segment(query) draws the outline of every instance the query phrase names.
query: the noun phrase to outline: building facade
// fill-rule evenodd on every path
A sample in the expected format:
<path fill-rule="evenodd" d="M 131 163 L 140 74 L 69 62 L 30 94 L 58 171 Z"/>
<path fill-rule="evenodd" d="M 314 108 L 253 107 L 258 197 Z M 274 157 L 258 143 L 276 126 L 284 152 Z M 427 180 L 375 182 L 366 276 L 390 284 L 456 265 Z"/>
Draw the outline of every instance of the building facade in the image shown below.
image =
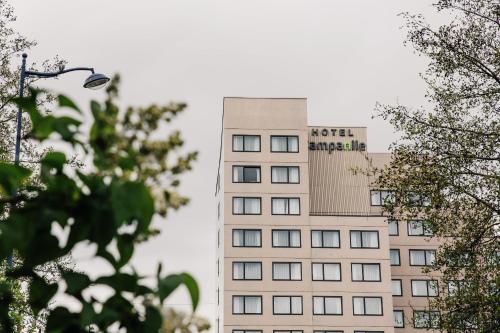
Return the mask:
<path fill-rule="evenodd" d="M 218 174 L 216 187 L 217 211 L 217 311 L 216 332 L 233 333 L 309 333 L 422 332 L 436 314 L 425 309 L 429 298 L 437 294 L 437 281 L 421 273 L 422 267 L 432 262 L 437 243 L 429 237 L 424 221 L 390 221 L 381 213 L 381 203 L 392 193 L 372 187 L 373 178 L 364 172 L 370 165 L 382 166 L 389 161 L 389 154 L 368 153 L 366 128 L 308 126 L 306 99 L 225 98 Z"/>

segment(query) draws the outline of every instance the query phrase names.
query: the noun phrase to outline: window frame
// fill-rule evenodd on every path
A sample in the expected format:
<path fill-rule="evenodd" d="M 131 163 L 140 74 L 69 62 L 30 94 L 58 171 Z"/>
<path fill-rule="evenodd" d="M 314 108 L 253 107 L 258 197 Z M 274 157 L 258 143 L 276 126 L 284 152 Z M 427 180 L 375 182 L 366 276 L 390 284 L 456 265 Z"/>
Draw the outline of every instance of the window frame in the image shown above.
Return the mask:
<path fill-rule="evenodd" d="M 271 232 L 271 242 L 272 248 L 302 248 L 301 243 L 302 245 L 301 233 L 301 229 L 272 229 Z M 287 231 L 288 233 L 288 244 L 290 245 L 290 239 L 291 241 L 290 232 L 293 231 L 298 231 L 299 233 L 299 246 L 276 246 L 274 244 L 274 232 L 277 231 Z"/>
<path fill-rule="evenodd" d="M 262 248 L 262 229 L 247 229 L 235 228 L 237 229 L 232 229 L 232 247 L 237 248 Z M 234 232 L 237 231 L 241 231 L 239 230 L 243 231 L 243 242 L 246 243 L 245 240 L 245 232 L 248 231 L 257 231 L 259 232 L 260 244 L 259 246 L 246 246 L 248 245 L 240 246 L 236 246 L 234 240 Z"/>
<path fill-rule="evenodd" d="M 352 302 L 353 312 L 353 316 L 384 316 L 383 299 L 383 297 L 379 296 L 352 296 Z M 380 302 L 381 308 L 381 313 L 379 314 L 366 314 L 366 299 L 368 298 L 374 298 L 379 299 L 382 301 Z M 356 298 L 362 298 L 363 300 L 363 310 L 364 314 L 355 314 L 354 303 L 354 299 Z"/>
<path fill-rule="evenodd" d="M 262 197 L 258 197 L 238 196 L 233 196 L 232 199 L 232 215 L 243 216 L 241 215 L 246 215 L 255 216 L 262 215 Z M 246 202 L 245 204 L 245 199 L 259 199 L 259 213 L 245 213 L 245 208 Z M 238 199 L 241 198 L 243 199 L 243 213 L 235 213 L 235 209 L 234 211 L 235 206 L 234 203 L 235 199 Z"/>
<path fill-rule="evenodd" d="M 392 291 L 392 281 L 399 281 L 400 288 L 401 292 L 399 295 L 396 295 L 392 294 L 393 297 L 402 297 L 404 293 L 402 282 L 402 279 L 391 279 L 391 293 Z"/>
<path fill-rule="evenodd" d="M 412 297 L 422 297 L 431 298 L 438 297 L 440 293 L 439 291 L 439 287 L 438 280 L 428 279 L 411 279 L 410 285 L 411 293 Z M 426 295 L 415 295 L 414 293 L 413 286 L 413 282 L 426 282 Z M 436 290 L 437 294 L 435 296 L 431 296 L 430 297 L 429 292 L 431 289 L 430 287 L 431 283 L 429 282 L 435 282 L 436 284 Z"/>
<path fill-rule="evenodd" d="M 260 184 L 262 181 L 262 173 L 261 166 L 259 165 L 232 165 L 232 183 L 237 184 Z M 243 175 L 244 173 L 245 168 L 254 168 L 259 170 L 258 175 L 259 173 L 259 181 L 255 182 L 244 181 L 240 182 L 234 181 L 235 168 L 237 168 L 239 167 L 243 168 Z"/>
<path fill-rule="evenodd" d="M 427 265 L 427 251 L 433 251 L 434 253 L 434 259 L 436 256 L 436 249 L 408 249 L 409 256 L 408 258 L 409 266 L 414 267 L 431 267 L 434 265 Z M 418 265 L 412 264 L 411 253 L 413 251 L 424 251 L 425 265 Z"/>
<path fill-rule="evenodd" d="M 257 134 L 232 134 L 232 152 L 236 152 L 253 153 L 257 153 L 262 151 L 262 142 L 261 135 Z M 259 150 L 251 151 L 245 150 L 245 137 L 258 137 L 259 145 Z M 234 143 L 234 138 L 237 136 L 242 136 L 243 138 L 243 150 L 235 150 Z"/>
<path fill-rule="evenodd" d="M 282 165 L 284 166 L 274 165 L 276 166 L 271 166 L 271 184 L 300 184 L 300 166 L 296 166 Z M 287 170 L 287 182 L 279 182 L 273 181 L 272 176 L 273 172 L 273 168 L 286 168 Z M 298 181 L 296 182 L 291 182 L 290 179 L 290 168 L 297 168 L 298 170 Z"/>
<path fill-rule="evenodd" d="M 311 248 L 316 249 L 320 249 L 324 248 L 329 249 L 340 249 L 341 247 L 340 230 L 336 229 L 313 229 L 310 231 L 311 241 Z M 324 243 L 324 233 L 327 232 L 332 232 L 337 233 L 338 237 L 338 246 L 327 246 L 329 247 L 321 246 L 313 246 L 313 232 L 320 232 L 321 234 L 321 240 L 322 246 Z"/>
<path fill-rule="evenodd" d="M 430 325 L 424 326 L 418 326 L 418 328 L 415 324 L 415 313 L 426 313 L 428 316 L 428 321 L 431 322 L 430 314 L 433 313 L 437 313 L 439 318 L 439 322 L 441 321 L 441 315 L 439 311 L 433 310 L 414 310 L 413 312 L 412 323 L 413 328 L 418 329 L 436 329 L 440 327 L 440 325 L 439 324 L 435 327 Z"/>
<path fill-rule="evenodd" d="M 322 316 L 342 316 L 343 314 L 343 296 L 327 296 L 317 295 L 313 295 L 312 298 L 312 309 L 313 315 Z M 333 298 L 340 299 L 340 303 L 341 307 L 340 308 L 341 312 L 337 314 L 327 313 L 326 312 L 326 304 L 325 299 L 327 298 Z M 319 314 L 315 313 L 314 300 L 315 297 L 321 297 L 323 300 L 323 306 L 324 312 L 323 314 Z"/>
<path fill-rule="evenodd" d="M 425 232 L 426 229 L 425 224 L 426 221 L 424 220 L 415 219 L 413 220 L 408 220 L 407 223 L 407 235 L 411 237 L 433 237 L 434 235 L 432 232 L 430 235 L 426 235 Z M 423 234 L 410 234 L 410 222 L 418 222 L 422 223 L 422 230 Z"/>
<path fill-rule="evenodd" d="M 240 332 L 247 333 L 249 332 L 254 333 L 263 333 L 263 330 L 257 329 L 232 329 L 232 333 Z"/>
<path fill-rule="evenodd" d="M 397 251 L 398 255 L 398 264 L 392 264 L 390 261 L 390 266 L 395 267 L 401 266 L 401 252 L 399 248 L 390 248 L 390 251 Z"/>
<path fill-rule="evenodd" d="M 273 333 L 290 333 L 299 332 L 304 333 L 304 331 L 302 330 L 298 330 L 292 329 L 294 330 L 273 330 Z"/>
<path fill-rule="evenodd" d="M 318 282 L 341 282 L 342 280 L 342 266 L 340 262 L 311 262 L 311 281 Z M 325 276 L 325 269 L 324 265 L 327 264 L 331 264 L 338 265 L 339 267 L 339 273 L 340 277 L 338 280 L 334 280 L 322 279 L 323 280 L 314 279 L 314 273 L 313 275 L 314 269 L 314 264 L 318 264 L 322 265 L 322 267 L 323 279 Z"/>
<path fill-rule="evenodd" d="M 390 228 L 388 227 L 388 232 L 389 236 L 398 236 L 400 235 L 399 228 L 399 220 L 395 219 L 388 219 L 388 225 L 392 222 L 395 222 L 396 224 L 396 234 L 391 234 L 390 232 Z"/>
<path fill-rule="evenodd" d="M 393 313 L 396 312 L 401 313 L 402 315 L 402 326 L 394 326 L 394 328 L 405 328 L 405 324 L 404 311 L 403 309 L 393 309 Z M 394 318 L 393 319 L 394 321 Z"/>
<path fill-rule="evenodd" d="M 344 331 L 342 330 L 332 330 L 326 329 L 328 330 L 313 330 L 313 333 L 344 333 Z"/>
<path fill-rule="evenodd" d="M 394 200 L 396 199 L 395 196 L 395 191 L 391 190 L 372 189 L 371 189 L 370 190 L 370 196 L 369 194 L 370 206 L 373 207 L 380 207 L 384 206 L 384 202 L 382 200 L 382 192 L 388 192 L 393 194 L 394 196 Z M 379 201 L 382 203 L 379 205 L 374 205 L 372 202 L 372 192 L 379 192 Z"/>
<path fill-rule="evenodd" d="M 237 294 L 239 295 L 232 295 L 232 315 L 262 315 L 263 313 L 263 296 L 261 295 L 241 295 Z M 245 313 L 247 312 L 239 313 L 235 313 L 234 310 L 234 301 L 235 297 L 243 297 L 243 309 L 245 312 L 245 308 L 246 298 L 249 297 L 255 297 L 260 298 L 260 313 Z"/>
<path fill-rule="evenodd" d="M 380 263 L 376 263 L 356 262 L 351 262 L 351 282 L 381 282 L 382 280 L 381 268 Z M 364 277 L 364 266 L 367 265 L 378 266 L 379 279 L 377 280 L 365 280 Z M 354 264 L 361 265 L 362 265 L 362 269 L 361 270 L 363 279 L 361 280 L 354 280 L 353 267 Z"/>
<path fill-rule="evenodd" d="M 271 215 L 276 216 L 300 216 L 301 214 L 301 202 L 300 197 L 271 197 Z M 274 213 L 273 210 L 273 201 L 277 199 L 284 199 L 288 201 L 288 212 L 290 212 L 290 199 L 297 199 L 298 201 L 298 206 L 299 210 L 297 214 L 283 213 L 285 214 Z"/>
<path fill-rule="evenodd" d="M 349 230 L 349 238 L 350 248 L 353 249 L 380 249 L 380 238 L 379 231 L 377 230 Z M 367 247 L 363 246 L 363 233 L 365 232 L 369 233 L 367 232 L 373 233 L 374 231 L 377 235 L 377 247 Z M 359 247 L 353 247 L 352 243 L 352 239 L 351 234 L 354 232 L 360 232 L 361 240 L 361 246 Z"/>
<path fill-rule="evenodd" d="M 302 262 L 300 261 L 277 261 L 273 261 L 272 264 L 272 280 L 275 281 L 301 281 L 303 280 L 302 267 Z M 274 267 L 275 264 L 288 264 L 289 267 L 290 279 L 278 279 L 274 277 L 275 270 Z M 297 264 L 297 262 L 300 266 L 300 279 L 291 279 L 292 276 L 291 271 L 291 264 Z"/>
<path fill-rule="evenodd" d="M 235 281 L 261 281 L 263 276 L 262 263 L 261 261 L 232 261 L 232 280 Z M 246 276 L 246 264 L 259 264 L 260 266 L 260 278 L 256 279 L 248 279 L 244 276 Z M 234 270 L 235 264 L 243 264 L 243 274 L 244 278 L 242 279 L 236 279 L 234 276 Z"/>
<path fill-rule="evenodd" d="M 304 304 L 303 303 L 303 296 L 301 295 L 273 295 L 272 300 L 273 315 L 277 315 L 278 316 L 283 315 L 290 316 L 303 315 Z M 275 298 L 289 298 L 290 308 L 290 312 L 288 313 L 276 313 L 275 310 L 275 304 L 274 302 Z M 301 299 L 301 309 L 300 313 L 292 313 L 292 297 L 297 297 Z"/>
<path fill-rule="evenodd" d="M 270 138 L 270 152 L 273 153 L 299 153 L 300 151 L 300 145 L 299 136 L 297 135 L 271 135 Z M 283 137 L 287 138 L 287 150 L 285 151 L 273 151 L 272 143 L 272 139 L 275 137 Z M 297 138 L 297 151 L 289 151 L 289 138 L 290 138 L 293 137 Z"/>

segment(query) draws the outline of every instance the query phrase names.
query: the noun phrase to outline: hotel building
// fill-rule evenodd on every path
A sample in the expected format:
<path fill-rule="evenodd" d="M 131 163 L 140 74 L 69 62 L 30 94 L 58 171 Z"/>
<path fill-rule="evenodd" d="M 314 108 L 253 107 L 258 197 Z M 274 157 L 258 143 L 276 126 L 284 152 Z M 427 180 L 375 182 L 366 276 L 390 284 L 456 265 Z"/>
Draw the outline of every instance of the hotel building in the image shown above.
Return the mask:
<path fill-rule="evenodd" d="M 370 165 L 383 166 L 391 156 L 386 153 L 370 153 L 365 127 L 351 127 L 307 126 L 307 99 L 265 98 L 224 98 L 224 104 L 219 165 L 216 185 L 217 215 L 217 311 L 216 333 L 308 333 L 423 332 L 429 325 L 429 318 L 438 318 L 437 313 L 427 310 L 428 298 L 437 294 L 437 282 L 421 272 L 422 267 L 432 262 L 438 243 L 429 237 L 423 221 L 390 221 L 382 214 L 381 203 L 391 193 L 372 187 L 373 178 L 362 172 L 353 172 L 357 168 L 365 171 Z"/>

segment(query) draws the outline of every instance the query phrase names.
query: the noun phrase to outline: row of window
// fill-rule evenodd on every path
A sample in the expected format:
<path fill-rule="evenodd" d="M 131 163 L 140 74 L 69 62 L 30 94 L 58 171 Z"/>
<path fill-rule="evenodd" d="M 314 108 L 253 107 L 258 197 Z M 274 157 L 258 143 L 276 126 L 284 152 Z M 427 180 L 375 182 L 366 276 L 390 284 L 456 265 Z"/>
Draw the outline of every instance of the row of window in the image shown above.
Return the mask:
<path fill-rule="evenodd" d="M 396 196 L 394 191 L 386 190 L 370 190 L 370 201 L 372 206 L 381 206 L 389 204 L 392 204 L 396 202 Z M 411 206 L 426 206 L 430 205 L 430 199 L 427 197 L 425 195 L 413 192 L 409 192 L 404 195 L 405 204 Z"/>
<path fill-rule="evenodd" d="M 431 329 L 439 328 L 440 324 L 440 314 L 438 311 L 420 310 L 413 310 L 413 328 Z M 395 328 L 405 328 L 404 310 L 393 310 L 393 323 Z M 263 333 L 263 330 L 254 330 L 250 329 L 241 330 L 237 329 L 232 331 L 234 333 Z M 303 333 L 303 330 L 273 330 L 273 333 Z M 343 333 L 343 330 L 314 330 L 313 333 Z M 354 333 L 383 333 L 383 331 L 361 331 L 355 330 Z"/>
<path fill-rule="evenodd" d="M 284 184 L 296 184 L 300 183 L 300 170 L 298 166 L 271 166 L 271 183 Z M 261 166 L 250 166 L 234 165 L 232 168 L 232 175 L 233 183 L 261 183 Z"/>
<path fill-rule="evenodd" d="M 233 197 L 232 206 L 232 211 L 233 215 L 261 215 L 261 197 Z M 293 197 L 295 198 L 283 197 L 279 198 L 273 197 L 271 199 L 272 215 L 300 215 L 300 198 Z"/>
<path fill-rule="evenodd" d="M 232 135 L 232 152 L 261 152 L 261 135 Z M 271 135 L 271 152 L 288 153 L 299 153 L 299 141 L 298 136 L 285 136 Z"/>
<path fill-rule="evenodd" d="M 292 281 L 302 281 L 302 262 L 272 262 L 272 276 L 273 280 Z M 380 264 L 376 263 L 351 263 L 351 280 L 357 282 L 381 282 Z M 333 262 L 325 262 L 311 264 L 312 281 L 341 281 L 341 264 Z M 233 280 L 262 280 L 262 262 L 243 262 L 239 261 L 233 263 L 232 267 L 233 271 Z"/>
<path fill-rule="evenodd" d="M 272 247 L 276 247 L 301 248 L 301 230 L 293 229 L 274 229 L 272 232 Z M 340 230 L 311 230 L 311 248 L 340 248 Z M 354 230 L 350 230 L 350 248 L 364 248 L 379 249 L 379 236 L 378 231 Z M 261 229 L 233 229 L 233 247 L 261 247 Z"/>
<path fill-rule="evenodd" d="M 343 315 L 343 296 L 312 296 L 313 306 L 313 315 Z M 303 296 L 273 296 L 273 315 L 303 315 Z M 382 297 L 352 296 L 353 310 L 353 315 L 382 316 L 383 312 Z M 233 314 L 262 314 L 262 296 L 245 296 L 239 295 L 232 298 L 232 304 Z"/>
<path fill-rule="evenodd" d="M 249 329 L 236 329 L 231 332 L 234 333 L 263 333 L 263 331 L 261 330 Z M 304 331 L 302 330 L 273 330 L 273 333 L 304 333 Z M 340 330 L 314 330 L 313 333 L 344 333 L 344 331 Z M 354 333 L 385 333 L 382 331 L 375 331 L 355 330 Z"/>
<path fill-rule="evenodd" d="M 407 224 L 407 236 L 432 236 L 433 234 L 428 222 L 423 220 L 409 220 Z M 399 221 L 395 220 L 389 220 L 388 223 L 389 228 L 388 228 L 390 236 L 399 236 Z"/>
<path fill-rule="evenodd" d="M 262 197 L 232 197 L 232 211 L 233 215 L 262 215 Z M 271 210 L 273 215 L 300 215 L 300 198 L 296 197 L 271 197 Z M 408 235 L 415 236 L 432 236 L 433 234 L 429 224 L 424 221 L 418 220 L 413 220 L 408 222 Z M 276 183 L 294 183 L 298 183 L 298 170 L 297 173 L 293 173 L 294 176 L 287 172 L 282 175 L 282 178 L 276 178 Z M 389 226 L 391 235 L 398 235 L 399 231 L 398 222 L 394 220 L 389 222 Z M 252 176 L 260 182 L 260 171 Z M 240 173 L 237 172 L 236 179 L 240 179 Z M 278 167 L 285 170 L 293 167 Z M 249 168 L 247 167 L 237 167 L 240 168 Z M 245 171 L 240 172 L 244 175 Z M 236 178 L 233 174 L 233 180 Z"/>

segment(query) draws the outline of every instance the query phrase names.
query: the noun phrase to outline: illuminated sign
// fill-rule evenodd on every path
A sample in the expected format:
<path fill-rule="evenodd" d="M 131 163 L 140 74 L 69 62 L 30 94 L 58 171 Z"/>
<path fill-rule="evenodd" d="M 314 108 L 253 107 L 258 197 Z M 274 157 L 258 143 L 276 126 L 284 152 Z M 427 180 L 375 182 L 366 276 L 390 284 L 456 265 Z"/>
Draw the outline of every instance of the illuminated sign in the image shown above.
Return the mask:
<path fill-rule="evenodd" d="M 366 151 L 366 143 L 360 142 L 356 139 L 355 140 L 351 129 L 339 128 L 326 128 L 320 129 L 314 128 L 316 129 L 311 129 L 310 133 L 311 137 L 325 138 L 326 139 L 329 137 L 337 138 L 338 136 L 338 141 L 319 141 L 315 142 L 311 141 L 309 143 L 309 150 L 316 151 L 328 151 L 330 155 L 334 151 Z"/>

